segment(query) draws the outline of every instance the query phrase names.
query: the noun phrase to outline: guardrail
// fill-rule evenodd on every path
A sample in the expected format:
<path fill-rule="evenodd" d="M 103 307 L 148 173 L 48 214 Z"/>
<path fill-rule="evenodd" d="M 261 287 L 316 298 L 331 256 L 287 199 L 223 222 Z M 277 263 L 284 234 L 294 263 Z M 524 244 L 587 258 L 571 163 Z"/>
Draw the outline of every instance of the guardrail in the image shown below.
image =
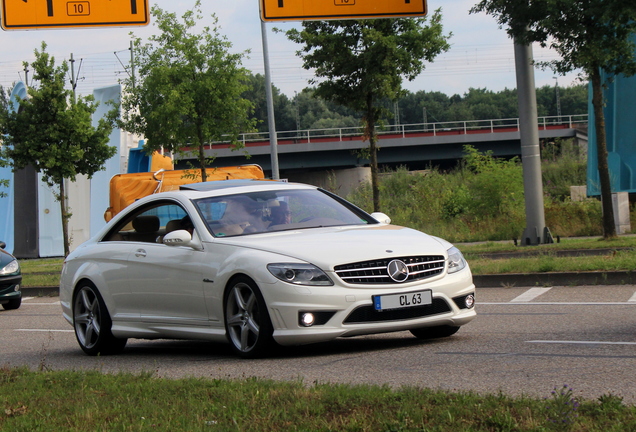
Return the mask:
<path fill-rule="evenodd" d="M 475 120 L 395 125 L 386 126 L 376 129 L 379 136 L 390 135 L 397 135 L 404 137 L 410 134 L 427 134 L 432 136 L 454 134 L 483 133 L 490 133 L 519 130 L 519 118 L 514 118 L 502 119 Z M 277 137 L 278 141 L 292 141 L 298 143 L 309 143 L 313 141 L 322 141 L 328 140 L 343 141 L 361 137 L 364 129 L 360 126 L 350 127 L 315 129 L 288 131 L 277 131 Z M 566 128 L 570 129 L 581 124 L 588 124 L 588 114 L 578 115 L 546 116 L 538 118 L 539 129 Z M 245 133 L 240 135 L 240 140 L 245 145 L 252 143 L 269 141 L 269 132 L 260 132 L 256 133 Z M 219 141 L 212 144 L 222 144 L 227 142 Z"/>

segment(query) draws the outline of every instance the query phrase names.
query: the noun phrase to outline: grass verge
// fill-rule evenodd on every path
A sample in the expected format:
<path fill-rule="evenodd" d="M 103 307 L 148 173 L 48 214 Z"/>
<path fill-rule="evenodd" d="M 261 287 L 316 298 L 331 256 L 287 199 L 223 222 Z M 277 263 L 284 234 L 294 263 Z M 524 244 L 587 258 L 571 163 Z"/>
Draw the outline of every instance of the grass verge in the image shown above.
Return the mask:
<path fill-rule="evenodd" d="M 36 287 L 59 286 L 60 275 L 63 262 L 63 258 L 44 258 L 42 259 L 35 259 L 19 260 L 23 279 L 22 286 L 27 287 Z"/>
<path fill-rule="evenodd" d="M 580 400 L 568 386 L 545 392 L 548 398 L 510 397 L 502 394 L 483 396 L 468 392 L 456 393 L 412 387 L 393 389 L 387 386 L 317 384 L 308 386 L 301 382 L 278 382 L 261 379 L 226 380 L 194 378 L 186 379 L 160 379 L 149 373 L 134 374 L 120 373 L 112 375 L 91 371 L 33 371 L 6 367 L 0 369 L 0 431 L 147 431 L 151 430 L 178 431 L 493 431 L 547 431 L 551 430 L 604 431 L 636 430 L 636 407 L 625 405 L 620 397 L 606 394 L 595 401 Z"/>
<path fill-rule="evenodd" d="M 557 243 L 545 244 L 525 247 L 515 246 L 513 241 L 465 243 L 456 245 L 461 249 L 464 254 L 494 253 L 503 252 L 544 252 L 548 253 L 552 251 L 582 249 L 580 250 L 601 249 L 609 249 L 636 248 L 636 236 L 621 236 L 611 240 L 605 240 L 599 237 L 571 238 L 565 238 Z"/>
<path fill-rule="evenodd" d="M 607 255 L 572 257 L 558 257 L 548 253 L 540 256 L 532 257 L 498 259 L 467 257 L 473 274 L 478 275 L 495 274 L 561 272 L 619 271 L 636 269 L 636 253 L 630 250 L 626 251 L 611 252 Z"/>

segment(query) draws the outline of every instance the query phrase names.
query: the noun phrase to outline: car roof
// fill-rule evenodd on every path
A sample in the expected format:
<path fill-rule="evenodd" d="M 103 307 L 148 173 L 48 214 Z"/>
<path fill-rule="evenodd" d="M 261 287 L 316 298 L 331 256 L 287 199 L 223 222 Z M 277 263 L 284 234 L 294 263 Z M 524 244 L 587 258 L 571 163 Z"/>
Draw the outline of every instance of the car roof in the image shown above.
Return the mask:
<path fill-rule="evenodd" d="M 225 180 L 194 183 L 181 186 L 179 191 L 188 195 L 192 193 L 199 195 L 197 192 L 204 196 L 210 196 L 205 192 L 220 192 L 213 195 L 227 195 L 237 193 L 245 193 L 272 190 L 307 189 L 316 189 L 316 186 L 298 183 L 291 183 L 282 181 L 272 180 L 244 179 L 234 179 L 230 180 Z"/>
<path fill-rule="evenodd" d="M 180 186 L 180 190 L 209 191 L 231 188 L 247 186 L 253 186 L 263 181 L 274 182 L 270 180 L 242 179 L 233 179 L 231 180 L 220 180 L 203 182 L 187 184 Z"/>

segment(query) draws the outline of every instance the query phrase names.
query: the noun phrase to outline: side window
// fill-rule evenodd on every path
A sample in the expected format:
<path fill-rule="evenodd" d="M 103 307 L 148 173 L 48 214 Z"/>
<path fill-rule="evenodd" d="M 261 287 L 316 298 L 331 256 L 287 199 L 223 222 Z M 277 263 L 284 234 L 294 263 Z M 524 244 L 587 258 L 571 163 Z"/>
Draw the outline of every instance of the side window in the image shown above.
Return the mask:
<path fill-rule="evenodd" d="M 186 211 L 179 205 L 172 202 L 165 202 L 140 209 L 124 218 L 109 231 L 102 241 L 123 241 L 161 243 L 164 235 L 171 231 L 182 229 L 182 219 L 187 216 Z"/>

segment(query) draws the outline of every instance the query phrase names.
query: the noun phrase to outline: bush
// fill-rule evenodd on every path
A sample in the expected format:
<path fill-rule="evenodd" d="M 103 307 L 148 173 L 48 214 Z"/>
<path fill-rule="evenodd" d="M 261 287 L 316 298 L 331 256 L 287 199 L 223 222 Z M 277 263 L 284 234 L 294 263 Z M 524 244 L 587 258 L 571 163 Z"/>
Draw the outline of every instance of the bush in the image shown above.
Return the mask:
<path fill-rule="evenodd" d="M 587 166 L 585 156 L 580 153 L 572 140 L 562 140 L 558 139 L 552 143 L 544 144 L 542 151 L 542 161 L 543 183 L 544 194 L 550 199 L 562 201 L 570 197 L 570 186 L 581 185 L 585 185 L 587 178 Z"/>
<path fill-rule="evenodd" d="M 556 201 L 546 200 L 545 205 L 545 214 L 546 224 L 550 229 L 553 235 L 558 235 L 566 237 L 587 236 L 597 236 L 603 234 L 602 227 L 602 210 L 600 201 L 595 199 L 589 199 L 579 202 L 574 202 L 567 198 L 562 201 Z"/>
<path fill-rule="evenodd" d="M 411 227 L 456 242 L 508 240 L 521 236 L 525 226 L 525 209 L 522 166 L 517 158 L 506 160 L 494 158 L 491 153 L 482 154 L 470 146 L 465 146 L 466 157 L 458 168 L 447 173 L 432 168 L 424 172 L 410 172 L 404 167 L 382 174 L 380 178 L 380 201 L 382 211 L 390 216 L 394 224 Z M 564 237 L 598 235 L 602 234 L 600 201 L 593 199 L 573 203 L 569 197 L 569 185 L 581 183 L 581 167 L 585 164 L 562 143 L 559 155 L 552 155 L 550 161 L 544 163 L 548 174 L 543 176 L 554 185 L 559 184 L 557 193 L 550 191 L 545 194 L 545 208 L 546 224 L 554 235 L 559 235 Z M 347 198 L 360 207 L 369 211 L 373 208 L 370 185 L 364 185 Z M 573 167 L 578 167 L 573 175 Z"/>

